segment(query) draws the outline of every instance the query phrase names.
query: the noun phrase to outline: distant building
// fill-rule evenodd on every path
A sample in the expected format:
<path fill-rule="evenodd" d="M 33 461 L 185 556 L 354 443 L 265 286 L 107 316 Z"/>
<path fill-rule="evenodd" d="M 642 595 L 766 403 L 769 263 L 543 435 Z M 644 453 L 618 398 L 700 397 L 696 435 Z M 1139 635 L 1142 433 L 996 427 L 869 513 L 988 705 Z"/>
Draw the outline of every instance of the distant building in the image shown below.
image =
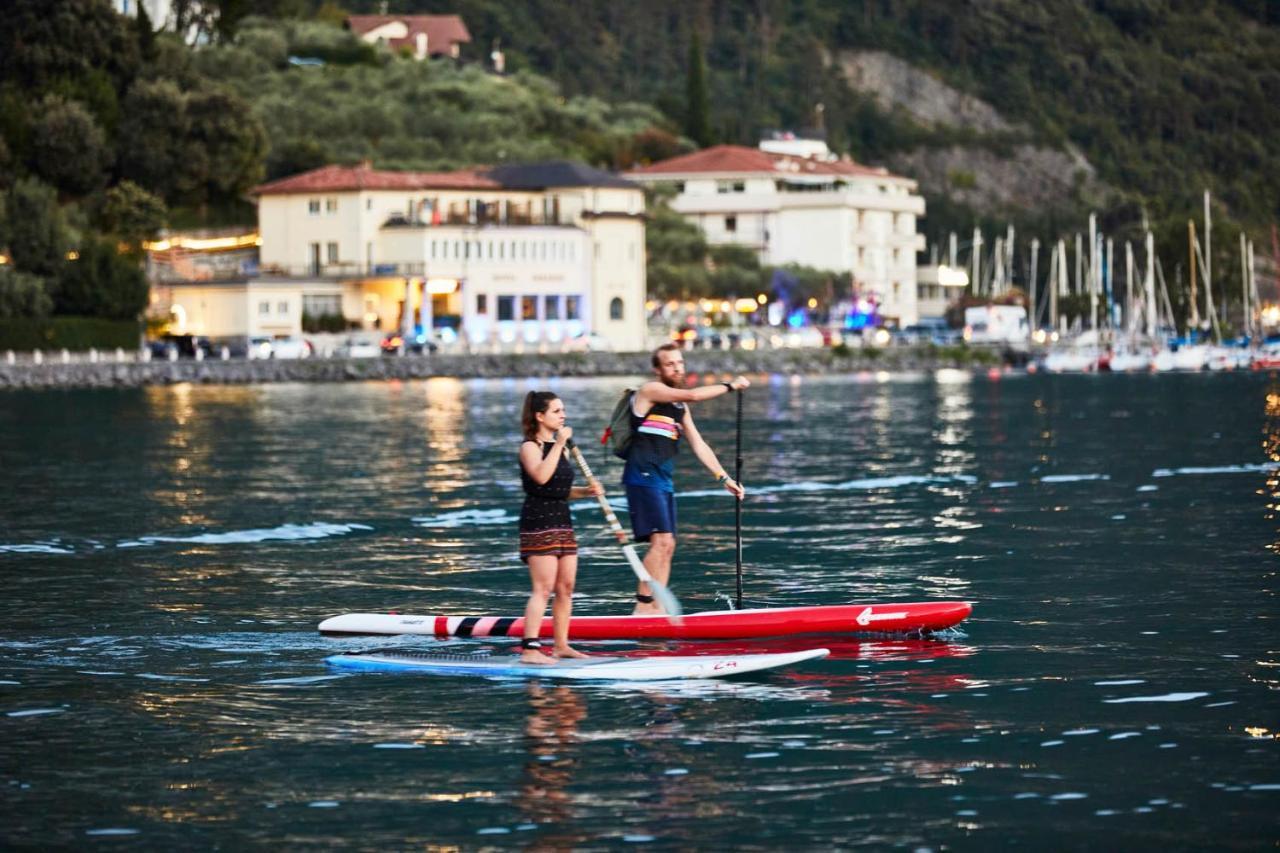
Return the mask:
<path fill-rule="evenodd" d="M 153 293 L 163 294 L 152 310 L 186 318 L 188 332 L 215 337 L 299 334 L 302 315 L 340 315 L 361 328 L 387 331 L 415 326 L 453 328 L 469 345 L 555 345 L 589 333 L 599 333 L 621 351 L 645 348 L 644 192 L 636 184 L 578 163 L 556 161 L 472 171 L 436 173 L 379 171 L 367 164 L 326 167 L 257 186 L 260 245 L 256 268 L 207 269 L 194 280 L 190 258 L 181 269 L 159 268 L 153 276 Z"/>
<path fill-rule="evenodd" d="M 158 31 L 163 30 L 178 32 L 178 15 L 174 0 L 111 0 L 111 6 L 116 12 L 131 18 L 138 18 L 139 8 L 144 8 L 153 28 Z M 187 15 L 186 30 L 180 34 L 185 42 L 191 45 L 206 43 L 208 39 L 208 34 L 201 25 L 209 26 L 216 15 L 216 8 L 207 8 L 198 1 L 187 4 Z"/>
<path fill-rule="evenodd" d="M 352 15 L 347 18 L 346 27 L 364 41 L 373 44 L 383 43 L 393 50 L 408 49 L 417 60 L 438 57 L 460 58 L 461 45 L 471 43 L 471 36 L 459 15 Z"/>
<path fill-rule="evenodd" d="M 923 216 L 925 205 L 914 180 L 833 156 L 821 140 L 780 138 L 762 142 L 759 150 L 736 145 L 720 145 L 632 170 L 625 176 L 642 184 L 671 186 L 676 192 L 670 206 L 701 228 L 710 244 L 737 244 L 754 249 L 764 265 L 796 264 L 850 274 L 859 297 L 876 302 L 879 316 L 905 326 L 917 320 L 916 253 L 924 248 L 924 237 L 916 231 L 917 218 Z"/>
<path fill-rule="evenodd" d="M 969 282 L 968 274 L 964 269 L 957 267 L 950 267 L 945 264 L 930 264 L 917 267 L 918 296 L 917 297 L 918 319 L 939 319 L 944 317 L 949 305 L 965 293 Z"/>

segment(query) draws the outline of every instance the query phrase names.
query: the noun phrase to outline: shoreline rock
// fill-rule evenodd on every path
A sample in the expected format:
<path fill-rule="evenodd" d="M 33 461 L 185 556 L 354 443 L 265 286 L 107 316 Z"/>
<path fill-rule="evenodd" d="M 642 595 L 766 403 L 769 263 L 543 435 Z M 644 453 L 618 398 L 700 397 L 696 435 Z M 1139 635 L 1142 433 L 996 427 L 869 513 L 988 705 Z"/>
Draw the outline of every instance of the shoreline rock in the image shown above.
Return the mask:
<path fill-rule="evenodd" d="M 320 358 L 291 361 L 262 360 L 194 361 L 32 363 L 0 364 L 0 389 L 121 388 L 185 383 L 202 384 L 227 384 L 409 380 L 436 377 L 476 378 L 646 375 L 650 373 L 649 353 L 589 353 L 561 354 L 457 354 L 358 359 Z M 961 349 L 934 350 L 920 349 L 851 350 L 846 353 L 829 348 L 746 351 L 695 350 L 687 354 L 690 372 L 825 374 L 884 370 L 894 372 L 927 370 L 948 367 L 967 368 L 997 364 L 1000 360 L 996 353 Z"/>

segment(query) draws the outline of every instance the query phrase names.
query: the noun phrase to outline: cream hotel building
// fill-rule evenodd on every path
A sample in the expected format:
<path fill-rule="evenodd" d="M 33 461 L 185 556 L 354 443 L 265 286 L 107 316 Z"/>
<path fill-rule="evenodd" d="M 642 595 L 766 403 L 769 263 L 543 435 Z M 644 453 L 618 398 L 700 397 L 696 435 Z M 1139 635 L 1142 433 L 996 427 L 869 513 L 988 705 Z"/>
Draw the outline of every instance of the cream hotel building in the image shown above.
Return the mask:
<path fill-rule="evenodd" d="M 174 330 L 220 338 L 301 334 L 302 315 L 340 315 L 361 329 L 369 330 L 452 329 L 462 347 L 543 346 L 553 349 L 587 333 L 599 334 L 621 351 L 640 351 L 646 346 L 644 199 L 639 185 L 578 163 L 559 161 L 442 173 L 379 171 L 369 165 L 328 166 L 256 187 L 260 239 L 256 264 L 243 264 L 232 274 L 215 264 L 153 265 L 153 313 L 174 317 Z"/>

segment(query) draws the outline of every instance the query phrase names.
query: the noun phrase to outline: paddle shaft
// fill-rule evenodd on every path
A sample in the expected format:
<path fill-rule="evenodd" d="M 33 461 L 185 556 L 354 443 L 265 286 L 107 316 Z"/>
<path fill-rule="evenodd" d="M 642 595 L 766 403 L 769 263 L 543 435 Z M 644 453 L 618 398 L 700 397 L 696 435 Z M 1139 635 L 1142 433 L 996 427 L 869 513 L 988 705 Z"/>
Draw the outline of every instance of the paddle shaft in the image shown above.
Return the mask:
<path fill-rule="evenodd" d="M 735 543 L 736 565 L 736 608 L 741 609 L 743 605 L 742 525 L 742 500 L 735 497 Z M 743 462 L 742 453 L 742 436 L 743 396 L 742 392 L 738 390 L 736 405 L 736 428 L 735 469 L 734 481 L 741 487 Z"/>
<path fill-rule="evenodd" d="M 649 585 L 655 597 L 661 604 L 669 617 L 679 617 L 683 610 L 678 601 L 666 586 L 655 580 L 644 567 L 633 544 L 629 540 L 601 487 L 600 493 L 596 496 L 611 530 L 621 546 L 629 564 L 637 579 Z M 598 485 L 598 481 L 580 450 L 570 439 L 566 445 L 590 486 Z"/>

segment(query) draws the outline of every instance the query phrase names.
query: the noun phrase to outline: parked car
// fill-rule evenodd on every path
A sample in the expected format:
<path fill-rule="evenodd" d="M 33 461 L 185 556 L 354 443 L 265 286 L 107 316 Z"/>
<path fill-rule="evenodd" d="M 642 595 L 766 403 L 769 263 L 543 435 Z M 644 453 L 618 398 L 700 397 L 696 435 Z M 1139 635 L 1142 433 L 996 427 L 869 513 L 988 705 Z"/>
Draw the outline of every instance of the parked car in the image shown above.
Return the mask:
<path fill-rule="evenodd" d="M 246 357 L 250 359 L 268 359 L 272 357 L 273 345 L 272 338 L 268 337 L 250 337 L 248 340 Z"/>
<path fill-rule="evenodd" d="M 382 354 L 388 356 L 429 353 L 434 352 L 438 349 L 436 342 L 428 341 L 426 334 L 420 331 L 406 339 L 397 331 L 387 334 L 382 340 L 380 346 Z"/>
<path fill-rule="evenodd" d="M 371 340 L 354 336 L 348 336 L 334 351 L 335 356 L 346 358 L 370 358 L 377 357 L 381 351 L 379 343 Z"/>
<path fill-rule="evenodd" d="M 291 336 L 273 339 L 271 343 L 272 347 L 271 358 L 276 359 L 302 359 L 311 357 L 314 351 L 310 342 L 300 337 Z"/>
<path fill-rule="evenodd" d="M 148 348 L 153 358 L 167 359 L 172 358 L 196 358 L 198 353 L 200 358 L 208 358 L 214 354 L 214 349 L 211 342 L 207 337 L 188 334 L 166 334 L 161 337 L 148 342 Z"/>
<path fill-rule="evenodd" d="M 574 352 L 611 352 L 614 348 L 610 341 L 598 333 L 590 332 L 571 338 L 567 342 L 567 350 Z"/>

